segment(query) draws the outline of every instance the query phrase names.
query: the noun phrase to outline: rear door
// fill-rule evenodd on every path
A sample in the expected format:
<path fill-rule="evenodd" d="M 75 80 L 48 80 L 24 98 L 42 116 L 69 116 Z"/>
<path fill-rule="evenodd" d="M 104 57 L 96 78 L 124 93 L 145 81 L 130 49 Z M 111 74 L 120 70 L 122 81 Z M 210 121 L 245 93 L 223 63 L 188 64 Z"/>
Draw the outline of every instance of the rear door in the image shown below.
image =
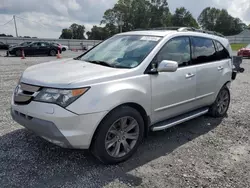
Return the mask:
<path fill-rule="evenodd" d="M 196 89 L 196 97 L 195 106 L 200 107 L 206 106 L 212 104 L 217 94 L 217 89 L 218 91 L 217 84 L 218 80 L 221 78 L 224 66 L 223 66 L 225 62 L 223 61 L 218 61 L 217 53 L 216 51 L 216 47 L 213 40 L 208 38 L 198 37 L 193 37 L 191 38 L 192 44 L 192 49 L 193 55 L 192 62 L 196 67 L 196 74 L 197 78 Z"/>
<path fill-rule="evenodd" d="M 50 44 L 46 42 L 41 42 L 41 45 L 39 49 L 40 49 L 39 52 L 41 54 L 49 54 L 50 46 Z"/>

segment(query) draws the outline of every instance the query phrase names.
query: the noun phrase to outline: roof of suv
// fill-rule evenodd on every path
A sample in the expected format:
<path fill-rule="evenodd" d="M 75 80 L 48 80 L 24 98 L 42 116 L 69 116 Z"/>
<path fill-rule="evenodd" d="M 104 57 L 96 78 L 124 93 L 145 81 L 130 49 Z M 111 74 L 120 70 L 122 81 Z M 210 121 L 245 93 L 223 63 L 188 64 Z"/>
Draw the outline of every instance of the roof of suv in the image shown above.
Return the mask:
<path fill-rule="evenodd" d="M 164 37 L 168 35 L 175 34 L 179 33 L 180 35 L 183 34 L 187 34 L 191 36 L 204 37 L 205 37 L 220 41 L 220 43 L 222 43 L 224 47 L 226 47 L 230 54 L 232 53 L 232 50 L 229 42 L 227 38 L 214 34 L 203 32 L 205 33 L 194 31 L 186 31 L 170 30 L 166 30 L 162 29 L 164 30 L 148 30 L 132 31 L 121 33 L 117 35 L 140 35 L 157 36 Z"/>
<path fill-rule="evenodd" d="M 178 31 L 172 30 L 147 30 L 143 31 L 131 31 L 119 34 L 121 35 L 125 35 L 129 34 L 134 35 L 142 35 L 155 36 L 159 36 L 163 37 L 167 35 L 172 33 L 176 33 Z"/>

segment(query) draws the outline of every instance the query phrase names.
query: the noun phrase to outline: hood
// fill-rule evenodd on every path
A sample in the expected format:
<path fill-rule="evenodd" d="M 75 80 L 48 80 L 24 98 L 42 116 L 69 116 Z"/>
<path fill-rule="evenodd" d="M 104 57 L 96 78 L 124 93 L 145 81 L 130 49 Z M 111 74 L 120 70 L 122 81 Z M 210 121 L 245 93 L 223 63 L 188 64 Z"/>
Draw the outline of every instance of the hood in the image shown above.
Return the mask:
<path fill-rule="evenodd" d="M 109 81 L 111 77 L 119 78 L 124 76 L 126 72 L 130 72 L 130 69 L 120 69 L 102 66 L 100 65 L 94 64 L 79 60 L 75 60 L 71 58 L 72 59 L 67 59 L 45 63 L 40 64 L 32 66 L 26 69 L 23 74 L 20 81 L 28 84 L 48 87 L 61 88 L 76 88 L 85 86 L 89 86 L 96 83 L 102 82 Z"/>

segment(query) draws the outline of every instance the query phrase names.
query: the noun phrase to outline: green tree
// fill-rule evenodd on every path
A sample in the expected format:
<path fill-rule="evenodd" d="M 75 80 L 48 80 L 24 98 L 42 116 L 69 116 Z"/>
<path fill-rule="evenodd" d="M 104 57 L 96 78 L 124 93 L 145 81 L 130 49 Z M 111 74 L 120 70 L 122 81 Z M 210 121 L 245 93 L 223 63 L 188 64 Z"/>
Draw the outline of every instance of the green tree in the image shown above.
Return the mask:
<path fill-rule="evenodd" d="M 167 27 L 172 26 L 171 16 L 172 18 L 172 16 L 169 9 L 168 5 L 167 0 L 153 0 L 151 1 L 153 6 L 151 6 L 151 10 L 149 16 L 150 14 L 150 26 L 151 28 L 162 27 Z"/>
<path fill-rule="evenodd" d="M 84 32 L 85 34 L 85 26 L 83 25 L 79 25 L 75 23 L 71 25 L 70 28 L 72 32 L 72 35 L 73 39 L 85 39 Z"/>
<path fill-rule="evenodd" d="M 86 33 L 88 37 L 89 40 L 103 40 L 107 38 L 107 33 L 106 33 L 104 28 L 103 27 L 93 26 L 91 30 L 92 31 L 89 31 Z"/>
<path fill-rule="evenodd" d="M 220 12 L 220 10 L 215 8 L 208 7 L 204 9 L 201 13 L 198 18 L 198 22 L 203 29 L 214 31 L 216 26 L 217 20 L 219 16 Z"/>
<path fill-rule="evenodd" d="M 119 26 L 119 21 L 123 21 L 122 31 L 128 31 L 139 28 L 146 28 L 159 27 L 170 26 L 171 24 L 171 15 L 169 10 L 167 1 L 165 0 L 158 0 L 152 3 L 148 1 L 144 0 L 119 0 L 114 6 L 112 9 L 108 9 L 104 14 L 103 19 L 101 23 L 104 24 L 111 24 L 117 26 Z"/>
<path fill-rule="evenodd" d="M 95 26 L 92 27 L 91 31 L 89 31 L 86 33 L 88 37 L 89 40 L 103 40 L 112 36 L 117 33 L 118 33 L 118 28 L 114 25 L 110 24 L 106 24 L 105 27 L 101 27 Z"/>
<path fill-rule="evenodd" d="M 204 9 L 198 18 L 198 21 L 202 28 L 208 30 L 215 31 L 223 34 L 224 35 L 234 35 L 239 33 L 245 29 L 246 28 L 247 28 L 246 24 L 243 23 L 239 18 L 235 18 L 228 14 L 227 10 L 223 9 L 222 10 L 208 7 Z"/>
<path fill-rule="evenodd" d="M 197 22 L 193 17 L 192 14 L 183 7 L 179 8 L 177 8 L 173 16 L 172 17 L 172 22 L 173 26 L 177 26 L 192 27 L 198 28 L 199 26 Z"/>
<path fill-rule="evenodd" d="M 70 29 L 66 28 L 61 30 L 63 31 L 62 32 L 59 38 L 62 39 L 71 39 L 72 37 L 72 31 Z"/>

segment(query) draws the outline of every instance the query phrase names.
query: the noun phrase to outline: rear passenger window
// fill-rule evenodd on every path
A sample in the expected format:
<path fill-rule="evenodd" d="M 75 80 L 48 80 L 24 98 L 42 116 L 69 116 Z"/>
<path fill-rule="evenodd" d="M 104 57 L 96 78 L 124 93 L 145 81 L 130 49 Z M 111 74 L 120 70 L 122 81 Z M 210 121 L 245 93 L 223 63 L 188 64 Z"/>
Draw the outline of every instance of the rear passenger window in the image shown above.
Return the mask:
<path fill-rule="evenodd" d="M 212 40 L 210 39 L 198 37 L 193 37 L 192 40 L 193 58 L 192 62 L 194 63 L 192 64 L 198 64 L 205 63 L 209 62 L 216 61 L 216 52 L 214 44 Z"/>
<path fill-rule="evenodd" d="M 159 63 L 163 60 L 170 60 L 178 62 L 179 66 L 180 67 L 185 66 L 190 64 L 191 58 L 190 42 L 189 37 L 176 37 L 178 38 L 174 38 L 167 42 L 163 48 L 160 51 L 156 57 L 156 61 Z"/>
<path fill-rule="evenodd" d="M 229 53 L 220 42 L 216 41 L 215 42 L 215 43 L 217 47 L 217 60 L 221 60 L 226 59 L 230 57 Z"/>

